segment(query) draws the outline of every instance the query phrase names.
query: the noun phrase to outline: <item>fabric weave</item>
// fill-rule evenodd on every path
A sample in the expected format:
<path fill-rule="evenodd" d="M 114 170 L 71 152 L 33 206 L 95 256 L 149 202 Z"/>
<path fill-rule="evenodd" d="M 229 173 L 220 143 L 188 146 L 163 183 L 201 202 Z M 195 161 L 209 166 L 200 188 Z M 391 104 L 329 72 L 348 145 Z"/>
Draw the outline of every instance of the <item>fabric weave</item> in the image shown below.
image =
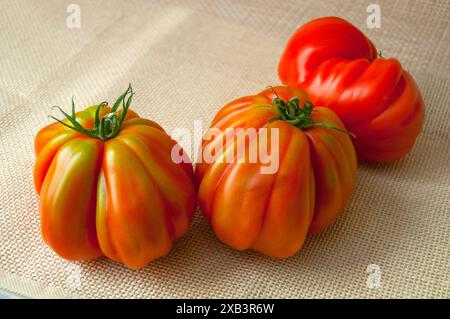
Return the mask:
<path fill-rule="evenodd" d="M 68 1 L 24 1 L 0 1 L 0 288 L 27 297 L 175 298 L 244 297 L 284 298 L 323 297 L 373 298 L 382 297 L 450 297 L 450 106 L 450 1 L 377 1 L 381 8 L 381 29 L 368 29 L 366 23 L 368 1 L 213 1 L 209 0 L 159 1 L 75 1 L 81 7 L 81 29 L 69 29 L 66 25 Z M 34 190 L 32 173 L 34 164 L 33 139 L 38 129 L 49 123 L 50 106 L 57 104 L 68 110 L 73 94 L 79 108 L 116 98 L 131 82 L 136 93 L 132 108 L 142 116 L 157 121 L 169 132 L 178 127 L 193 129 L 193 120 L 202 120 L 206 127 L 220 107 L 235 98 L 256 93 L 268 86 L 278 84 L 277 63 L 287 39 L 300 25 L 314 18 L 328 15 L 340 16 L 352 22 L 370 37 L 385 57 L 396 56 L 419 83 L 426 105 L 426 120 L 423 131 L 413 151 L 403 160 L 388 165 L 360 163 L 356 192 L 344 214 L 325 232 L 309 239 L 301 252 L 286 260 L 275 260 L 253 252 L 236 252 L 217 240 L 206 221 L 198 213 L 187 235 L 175 243 L 169 255 L 154 262 L 142 270 L 134 271 L 106 259 L 73 263 L 61 259 L 42 242 L 39 225 L 39 199 Z M 381 271 L 381 288 L 369 290 L 367 266 L 377 264 Z"/>

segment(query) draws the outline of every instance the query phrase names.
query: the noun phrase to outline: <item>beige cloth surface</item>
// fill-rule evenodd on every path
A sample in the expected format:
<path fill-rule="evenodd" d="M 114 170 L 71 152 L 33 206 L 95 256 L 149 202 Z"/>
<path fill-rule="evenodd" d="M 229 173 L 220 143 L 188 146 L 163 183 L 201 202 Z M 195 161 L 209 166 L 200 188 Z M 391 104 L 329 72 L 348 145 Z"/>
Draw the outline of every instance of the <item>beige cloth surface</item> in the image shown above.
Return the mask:
<path fill-rule="evenodd" d="M 366 24 L 368 1 L 155 1 L 0 1 L 0 288 L 28 297 L 275 297 L 295 298 L 308 297 L 450 297 L 450 1 L 376 1 L 381 7 L 381 29 L 367 29 Z M 206 221 L 198 213 L 188 234 L 177 242 L 169 255 L 136 272 L 106 259 L 73 263 L 61 259 L 44 244 L 40 236 L 38 198 L 34 190 L 32 172 L 34 163 L 33 138 L 38 129 L 47 124 L 51 106 L 57 104 L 69 109 L 71 96 L 75 95 L 78 106 L 85 106 L 115 98 L 131 82 L 136 92 L 133 109 L 142 116 L 158 121 L 169 133 L 176 127 L 193 128 L 193 120 L 203 120 L 206 126 L 219 108 L 232 99 L 257 92 L 270 84 L 278 84 L 277 63 L 285 43 L 297 27 L 313 18 L 335 14 L 348 19 L 371 37 L 385 57 L 396 56 L 414 76 L 422 91 L 426 104 L 426 124 L 414 150 L 405 159 L 389 165 L 361 164 L 355 193 L 347 210 L 332 227 L 318 236 L 309 238 L 301 252 L 287 260 L 275 260 L 253 252 L 236 252 L 217 240 Z M 81 29 L 66 28 L 67 7 L 72 2 L 81 5 Z M 381 288 L 368 289 L 366 268 L 371 264 L 379 265 L 381 272 Z"/>

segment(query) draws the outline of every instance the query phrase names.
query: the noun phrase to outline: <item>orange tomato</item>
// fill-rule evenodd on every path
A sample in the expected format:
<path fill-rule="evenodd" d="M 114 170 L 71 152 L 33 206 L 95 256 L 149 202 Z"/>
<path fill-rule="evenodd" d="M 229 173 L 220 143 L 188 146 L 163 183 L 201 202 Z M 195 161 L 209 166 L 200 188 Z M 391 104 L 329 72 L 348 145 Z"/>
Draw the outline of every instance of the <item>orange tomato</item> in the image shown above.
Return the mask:
<path fill-rule="evenodd" d="M 184 153 L 184 162 L 177 164 L 171 159 L 171 150 L 176 143 L 154 122 L 140 117 L 129 109 L 133 93 L 130 87 L 117 101 L 111 109 L 105 102 L 98 106 L 92 106 L 78 113 L 66 114 L 66 119 L 62 122 L 52 124 L 40 130 L 35 138 L 35 150 L 37 157 L 34 173 L 35 188 L 40 196 L 40 214 L 43 239 L 55 252 L 64 258 L 72 260 L 90 259 L 105 255 L 132 268 L 143 267 L 152 260 L 168 253 L 174 240 L 183 235 L 190 225 L 196 206 L 196 191 L 192 166 Z M 117 111 L 121 103 L 124 109 Z"/>
<path fill-rule="evenodd" d="M 307 95 L 302 90 L 286 87 L 276 87 L 263 91 L 257 95 L 240 98 L 224 106 L 215 117 L 208 132 L 203 139 L 200 151 L 200 160 L 196 167 L 195 174 L 199 189 L 200 206 L 204 216 L 211 224 L 214 231 L 223 242 L 238 250 L 252 249 L 272 257 L 283 258 L 293 255 L 301 248 L 308 233 L 317 233 L 331 224 L 344 208 L 349 200 L 354 189 L 357 165 L 356 156 L 351 140 L 339 118 L 329 108 L 315 107 L 307 101 Z M 271 149 L 269 156 L 278 155 L 279 161 L 278 169 L 272 174 L 263 173 L 262 169 L 266 164 L 268 158 L 260 158 L 255 162 L 250 162 L 251 150 L 263 144 L 261 128 L 266 128 L 268 133 L 267 149 Z M 254 128 L 259 132 L 253 139 L 249 138 L 245 146 L 245 152 L 238 153 L 237 130 L 227 131 L 227 128 L 242 129 Z M 203 160 L 204 154 L 214 154 L 214 161 L 210 162 Z M 223 160 L 231 154 L 235 156 L 233 161 Z M 278 131 L 278 139 L 271 139 L 274 133 Z M 209 134 L 213 130 L 218 130 L 218 134 Z"/>

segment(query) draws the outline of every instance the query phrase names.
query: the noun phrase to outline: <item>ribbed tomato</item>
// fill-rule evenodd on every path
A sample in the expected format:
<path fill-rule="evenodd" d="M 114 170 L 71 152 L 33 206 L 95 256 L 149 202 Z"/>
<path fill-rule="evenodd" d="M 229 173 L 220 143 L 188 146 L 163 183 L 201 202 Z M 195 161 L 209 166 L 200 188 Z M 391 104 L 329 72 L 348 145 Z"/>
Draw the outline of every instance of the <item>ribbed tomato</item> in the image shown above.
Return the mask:
<path fill-rule="evenodd" d="M 88 108 L 78 113 L 65 114 L 66 118 L 63 122 L 51 124 L 38 132 L 35 141 L 35 150 L 37 157 L 34 173 L 35 187 L 40 196 L 41 229 L 44 240 L 55 252 L 66 259 L 75 260 L 91 259 L 104 255 L 114 260 L 119 261 L 131 268 L 143 267 L 152 260 L 168 253 L 173 241 L 185 233 L 192 220 L 196 205 L 196 191 L 192 166 L 185 154 L 183 163 L 177 165 L 171 158 L 172 147 L 176 144 L 156 122 L 139 117 L 129 109 L 133 93 L 130 87 L 110 109 L 106 103 Z M 122 103 L 123 109 L 117 110 Z"/>
<path fill-rule="evenodd" d="M 274 87 L 266 90 L 256 95 L 240 98 L 224 106 L 215 117 L 208 132 L 203 139 L 195 172 L 199 190 L 200 207 L 204 216 L 212 225 L 213 230 L 222 241 L 238 250 L 252 249 L 273 257 L 282 258 L 290 256 L 300 249 L 308 233 L 316 233 L 326 228 L 339 214 L 344 208 L 349 200 L 354 189 L 357 165 L 355 152 L 351 140 L 339 118 L 328 108 L 314 106 L 308 102 L 305 93 L 297 89 L 285 87 Z M 254 128 L 259 132 L 252 140 L 250 136 L 245 144 L 245 152 L 238 152 L 238 131 Z M 251 150 L 264 145 L 262 133 L 270 135 L 267 139 L 267 156 L 258 157 L 255 163 L 250 160 Z M 267 166 L 268 158 L 279 158 L 278 169 L 271 173 L 264 173 L 263 167 Z M 205 161 L 206 154 L 214 154 L 213 161 Z M 279 138 L 271 139 L 276 132 Z M 209 134 L 214 130 L 218 134 Z"/>
<path fill-rule="evenodd" d="M 378 57 L 376 48 L 364 34 L 347 21 L 333 16 L 314 20 L 304 25 L 294 33 L 287 45 L 279 63 L 279 77 L 284 84 L 305 90 L 313 103 L 331 108 L 341 119 L 349 131 L 355 134 L 354 144 L 359 158 L 377 162 L 387 162 L 399 159 L 411 150 L 420 131 L 424 120 L 424 104 L 419 90 L 413 78 L 401 65 L 398 60 Z"/>

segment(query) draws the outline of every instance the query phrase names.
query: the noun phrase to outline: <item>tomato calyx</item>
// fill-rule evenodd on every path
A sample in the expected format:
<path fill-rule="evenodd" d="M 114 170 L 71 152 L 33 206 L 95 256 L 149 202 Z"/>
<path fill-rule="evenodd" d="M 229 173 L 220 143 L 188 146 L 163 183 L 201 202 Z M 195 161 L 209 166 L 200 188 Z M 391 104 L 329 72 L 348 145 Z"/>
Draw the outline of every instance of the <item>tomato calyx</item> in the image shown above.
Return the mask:
<path fill-rule="evenodd" d="M 279 116 L 270 121 L 279 120 L 287 121 L 286 122 L 303 130 L 310 128 L 314 126 L 320 126 L 332 129 L 341 132 L 348 134 L 353 137 L 355 137 L 354 134 L 345 130 L 325 122 L 315 122 L 311 114 L 317 110 L 314 110 L 314 105 L 311 101 L 307 100 L 304 101 L 303 105 L 300 105 L 299 97 L 295 96 L 286 101 L 280 98 L 274 88 L 270 86 L 276 97 L 271 101 L 276 107 L 278 111 Z"/>
<path fill-rule="evenodd" d="M 314 123 L 311 114 L 313 110 L 314 106 L 310 101 L 305 101 L 303 105 L 304 106 L 300 106 L 298 97 L 294 96 L 287 101 L 282 100 L 276 93 L 272 87 L 272 89 L 277 96 L 271 101 L 277 108 L 279 113 L 280 119 L 285 121 L 290 124 L 298 127 L 304 129 L 310 127 Z"/>
<path fill-rule="evenodd" d="M 73 97 L 72 100 L 72 114 L 70 115 L 64 111 L 61 107 L 57 106 L 52 107 L 59 110 L 72 125 L 70 125 L 60 120 L 53 116 L 48 116 L 63 125 L 78 132 L 93 138 L 97 138 L 103 141 L 107 140 L 116 136 L 120 130 L 122 124 L 125 118 L 131 103 L 134 93 L 130 84 L 127 90 L 120 96 L 118 98 L 109 112 L 100 119 L 100 112 L 104 107 L 108 106 L 108 102 L 104 101 L 98 105 L 95 114 L 93 129 L 86 129 L 76 120 L 75 105 Z M 122 105 L 122 109 L 118 110 L 121 105 Z"/>

